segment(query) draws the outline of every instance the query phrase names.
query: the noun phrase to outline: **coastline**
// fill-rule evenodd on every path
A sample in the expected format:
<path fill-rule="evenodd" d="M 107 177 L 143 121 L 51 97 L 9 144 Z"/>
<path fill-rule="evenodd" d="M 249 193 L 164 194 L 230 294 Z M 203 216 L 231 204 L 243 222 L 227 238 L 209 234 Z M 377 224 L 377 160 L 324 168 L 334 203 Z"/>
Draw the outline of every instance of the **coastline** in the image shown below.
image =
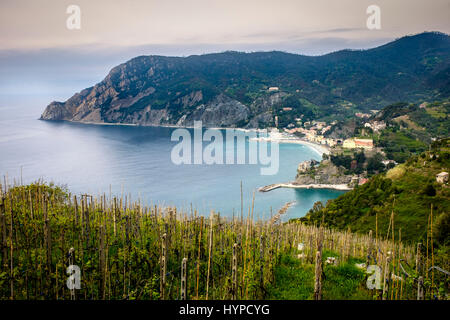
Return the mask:
<path fill-rule="evenodd" d="M 262 187 L 258 189 L 258 191 L 263 192 L 267 192 L 280 188 L 284 188 L 305 189 L 328 189 L 342 191 L 349 191 L 354 189 L 350 187 L 349 188 L 347 184 L 306 184 L 284 183 L 277 183 L 279 184 L 274 184 Z"/>
<path fill-rule="evenodd" d="M 254 138 L 254 140 L 259 141 L 263 141 L 276 142 L 284 144 L 289 144 L 287 143 L 305 145 L 309 147 L 314 151 L 315 151 L 321 158 L 323 154 L 330 154 L 330 148 L 327 146 L 308 141 L 298 138 L 289 139 L 264 137 L 265 138 Z"/>
<path fill-rule="evenodd" d="M 289 135 L 286 133 L 281 133 L 277 136 L 260 137 L 266 141 L 274 141 L 274 143 L 287 144 L 296 144 L 303 145 L 315 152 L 318 156 L 314 156 L 311 152 L 307 152 L 309 157 L 312 158 L 320 159 L 324 153 L 329 153 L 327 146 L 307 141 L 295 136 Z M 100 125 L 105 126 L 141 127 L 180 128 L 188 128 L 193 129 L 191 127 L 172 125 L 143 125 L 131 123 L 109 123 L 89 121 L 80 122 L 80 121 L 63 120 L 54 122 L 65 122 L 77 124 L 82 124 L 90 126 Z M 344 186 L 322 185 L 295 185 L 293 181 L 289 178 L 277 180 L 287 182 L 279 186 L 284 188 L 299 189 L 332 189 L 342 191 L 350 190 Z M 256 136 L 266 136 L 267 130 L 263 130 L 255 128 L 215 128 L 218 129 L 232 129 L 244 132 L 250 132 L 253 134 L 247 136 L 254 137 L 253 133 L 257 132 Z M 272 195 L 267 196 L 262 198 L 262 203 L 272 203 Z M 265 182 L 256 182 L 253 187 L 253 190 L 257 189 L 269 181 Z M 287 213 L 291 212 L 295 206 L 293 206 L 287 209 Z M 279 192 L 285 194 L 290 194 L 287 190 Z M 280 197 L 287 200 L 291 199 L 282 195 Z M 296 150 L 300 148 L 298 148 L 293 146 L 289 149 Z M 300 154 L 306 151 L 305 149 L 300 149 Z M 51 121 L 53 120 L 41 119 L 39 120 Z M 276 199 L 280 196 L 274 195 Z"/>
<path fill-rule="evenodd" d="M 330 149 L 328 146 L 315 143 L 301 139 L 298 139 L 299 143 L 306 145 L 310 147 L 320 154 L 321 158 L 323 154 L 325 154 L 329 155 L 330 153 Z"/>
<path fill-rule="evenodd" d="M 194 126 L 188 126 L 174 125 L 164 124 L 156 125 L 146 124 L 124 123 L 108 123 L 104 122 L 84 121 L 62 120 L 54 120 L 38 118 L 37 120 L 46 121 L 59 121 L 80 124 L 94 125 L 115 126 L 123 126 L 146 127 L 150 127 L 173 128 L 179 128 L 194 129 Z M 246 132 L 257 131 L 262 129 L 253 128 L 249 129 L 234 127 L 202 127 L 206 129 L 225 130 L 229 129 L 232 130 L 236 130 Z"/>
<path fill-rule="evenodd" d="M 304 140 L 300 138 L 287 139 L 279 138 L 272 138 L 268 137 L 266 138 L 255 138 L 256 140 L 282 143 L 285 144 L 289 143 L 300 144 L 308 146 L 317 153 L 321 158 L 323 154 L 330 154 L 330 150 L 327 146 Z M 71 123 L 91 125 L 116 126 L 123 126 L 146 127 L 151 127 L 174 128 L 179 128 L 194 129 L 194 126 L 164 125 L 148 125 L 125 123 L 109 123 L 101 122 L 62 120 L 57 120 Z M 253 128 L 250 129 L 234 127 L 224 127 L 220 128 L 214 127 L 204 127 L 208 129 L 223 130 L 235 130 L 245 132 L 260 132 L 261 129 Z M 53 120 L 38 118 L 38 120 L 45 121 L 55 121 Z"/>
<path fill-rule="evenodd" d="M 309 189 L 329 189 L 341 191 L 349 191 L 354 189 L 350 187 L 349 188 L 347 184 L 317 184 L 303 185 L 290 183 L 285 185 L 282 187 L 288 188 Z"/>

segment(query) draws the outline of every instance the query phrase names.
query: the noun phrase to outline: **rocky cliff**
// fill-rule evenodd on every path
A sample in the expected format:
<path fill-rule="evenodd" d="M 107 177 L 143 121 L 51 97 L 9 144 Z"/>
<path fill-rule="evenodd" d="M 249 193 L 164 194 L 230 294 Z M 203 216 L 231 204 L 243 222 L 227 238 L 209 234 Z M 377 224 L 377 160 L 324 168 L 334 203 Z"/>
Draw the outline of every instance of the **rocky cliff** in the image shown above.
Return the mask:
<path fill-rule="evenodd" d="M 201 120 L 204 126 L 211 127 L 263 127 L 273 122 L 273 117 L 272 109 L 275 104 L 280 103 L 286 94 L 282 92 L 269 93 L 264 91 L 260 96 L 253 101 L 245 104 L 220 90 L 205 83 L 196 85 L 192 85 L 193 80 L 182 67 L 181 58 L 153 57 L 138 57 L 113 69 L 103 81 L 74 95 L 64 103 L 55 101 L 49 104 L 41 116 L 42 120 L 64 120 L 89 123 L 116 123 L 144 125 L 193 126 L 195 120 Z"/>
<path fill-rule="evenodd" d="M 143 125 L 168 125 L 191 126 L 194 120 L 202 120 L 205 126 L 224 127 L 265 127 L 273 124 L 275 115 L 279 116 L 281 121 L 289 123 L 301 115 L 313 120 L 323 116 L 351 114 L 356 110 L 349 109 L 348 105 L 357 110 L 368 110 L 401 100 L 413 102 L 427 97 L 448 95 L 448 79 L 444 76 L 450 69 L 450 36 L 438 33 L 425 33 L 414 36 L 405 37 L 380 47 L 368 50 L 355 51 L 345 50 L 317 57 L 311 57 L 281 52 L 257 52 L 253 53 L 231 52 L 184 57 L 144 56 L 137 57 L 112 69 L 103 81 L 76 94 L 66 101 L 49 103 L 40 119 L 106 123 L 121 123 Z M 283 107 L 289 107 L 289 113 L 283 112 Z M 269 90 L 272 86 L 280 89 Z"/>

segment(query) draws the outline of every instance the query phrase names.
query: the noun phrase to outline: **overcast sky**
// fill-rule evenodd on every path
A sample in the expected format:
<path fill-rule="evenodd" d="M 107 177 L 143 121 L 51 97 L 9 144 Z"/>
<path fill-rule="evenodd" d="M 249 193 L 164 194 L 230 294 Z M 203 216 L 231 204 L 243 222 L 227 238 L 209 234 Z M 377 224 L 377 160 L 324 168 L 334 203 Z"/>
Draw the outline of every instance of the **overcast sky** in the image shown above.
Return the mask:
<path fill-rule="evenodd" d="M 280 50 L 311 55 L 321 54 L 346 48 L 358 49 L 374 47 L 405 35 L 429 31 L 438 31 L 450 33 L 450 0 L 270 0 L 69 0 L 0 0 L 0 94 L 34 93 L 45 93 L 65 96 L 100 81 L 113 66 L 135 56 L 144 54 L 187 55 L 228 50 L 251 51 Z M 372 4 L 378 5 L 381 10 L 381 30 L 368 30 L 366 26 L 366 8 Z M 81 30 L 70 30 L 66 27 L 67 7 L 73 4 L 81 8 Z"/>

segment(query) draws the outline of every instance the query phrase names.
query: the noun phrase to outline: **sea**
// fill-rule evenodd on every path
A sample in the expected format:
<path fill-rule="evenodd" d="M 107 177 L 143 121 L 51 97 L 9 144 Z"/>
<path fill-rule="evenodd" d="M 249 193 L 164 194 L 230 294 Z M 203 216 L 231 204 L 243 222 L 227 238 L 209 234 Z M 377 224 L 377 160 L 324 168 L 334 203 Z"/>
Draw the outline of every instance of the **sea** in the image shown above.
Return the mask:
<path fill-rule="evenodd" d="M 260 164 L 214 164 L 175 164 L 170 154 L 178 141 L 171 141 L 172 132 L 177 128 L 84 124 L 60 121 L 46 121 L 38 120 L 45 107 L 51 101 L 46 98 L 29 96 L 22 99 L 0 99 L 0 172 L 2 183 L 6 176 L 9 184 L 30 183 L 40 180 L 65 187 L 74 195 L 80 194 L 124 196 L 148 205 L 176 206 L 180 210 L 188 212 L 195 210 L 201 215 L 207 216 L 213 211 L 227 217 L 241 214 L 241 183 L 242 189 L 243 213 L 245 217 L 253 205 L 254 219 L 267 219 L 288 202 L 293 203 L 282 220 L 304 216 L 318 200 L 324 203 L 341 195 L 343 191 L 331 190 L 279 188 L 264 194 L 257 189 L 268 184 L 294 181 L 299 162 L 312 159 L 321 160 L 321 154 L 309 146 L 291 143 L 279 144 L 279 171 L 273 175 L 262 175 Z M 222 129 L 224 140 L 227 133 Z M 246 139 L 246 148 L 250 142 Z"/>

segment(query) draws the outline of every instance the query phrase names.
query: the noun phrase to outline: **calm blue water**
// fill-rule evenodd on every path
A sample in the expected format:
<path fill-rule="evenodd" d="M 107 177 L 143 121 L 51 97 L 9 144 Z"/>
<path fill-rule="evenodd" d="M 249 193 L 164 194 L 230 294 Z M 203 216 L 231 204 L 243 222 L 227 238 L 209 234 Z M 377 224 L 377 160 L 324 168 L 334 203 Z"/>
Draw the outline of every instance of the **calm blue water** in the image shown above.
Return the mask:
<path fill-rule="evenodd" d="M 176 165 L 171 162 L 170 155 L 172 148 L 177 142 L 170 142 L 171 128 L 90 125 L 62 122 L 50 122 L 37 120 L 45 106 L 50 100 L 30 98 L 20 102 L 0 101 L 0 174 L 19 180 L 22 174 L 23 183 L 31 182 L 43 177 L 45 181 L 67 186 L 72 193 L 109 194 L 111 188 L 114 195 L 129 194 L 136 200 L 139 196 L 148 204 L 174 205 L 188 209 L 191 205 L 206 216 L 212 209 L 230 217 L 234 211 L 240 213 L 240 183 L 242 179 L 244 194 L 244 214 L 251 204 L 252 194 L 259 187 L 273 183 L 290 181 L 294 179 L 298 163 L 305 160 L 321 158 L 315 151 L 305 146 L 293 144 L 280 144 L 280 168 L 278 174 L 271 176 L 260 175 L 260 165 Z M 304 215 L 316 201 L 324 201 L 336 197 L 343 192 L 328 190 L 308 190 L 279 189 L 266 193 L 255 192 L 255 217 L 268 217 L 271 209 L 275 212 L 288 201 L 296 201 L 295 205 L 287 212 L 286 218 L 299 217 Z"/>

